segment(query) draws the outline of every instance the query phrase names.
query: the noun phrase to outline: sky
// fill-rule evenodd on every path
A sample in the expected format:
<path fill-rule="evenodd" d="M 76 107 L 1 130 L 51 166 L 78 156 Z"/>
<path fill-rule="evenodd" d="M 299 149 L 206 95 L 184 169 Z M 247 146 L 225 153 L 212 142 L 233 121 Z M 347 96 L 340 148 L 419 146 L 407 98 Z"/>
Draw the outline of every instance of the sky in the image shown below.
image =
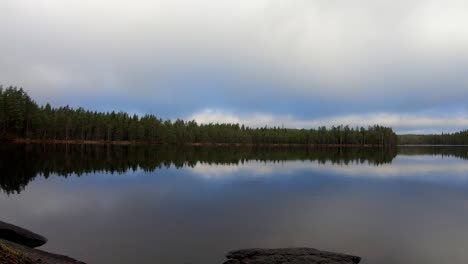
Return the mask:
<path fill-rule="evenodd" d="M 201 123 L 216 122 L 237 122 L 256 127 L 268 125 L 301 128 L 337 125 L 365 126 L 379 124 L 393 127 L 398 133 L 436 133 L 468 129 L 468 15 L 468 1 L 462 0 L 340 0 L 237 0 L 25 0 L 0 0 L 0 84 L 22 87 L 40 104 L 48 102 L 55 106 L 68 105 L 102 111 L 124 111 L 140 114 L 152 113 L 162 118 L 194 120 Z"/>

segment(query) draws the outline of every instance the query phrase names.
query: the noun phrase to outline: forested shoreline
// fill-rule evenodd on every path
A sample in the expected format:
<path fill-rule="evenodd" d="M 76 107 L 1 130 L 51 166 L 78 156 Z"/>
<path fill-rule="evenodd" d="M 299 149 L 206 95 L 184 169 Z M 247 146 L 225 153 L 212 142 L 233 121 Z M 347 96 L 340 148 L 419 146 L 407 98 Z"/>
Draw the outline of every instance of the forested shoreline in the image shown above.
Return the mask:
<path fill-rule="evenodd" d="M 340 125 L 327 128 L 323 126 L 316 129 L 298 129 L 275 127 L 252 128 L 239 124 L 199 124 L 193 120 L 189 121 L 178 119 L 174 121 L 161 119 L 151 114 L 141 116 L 133 115 L 123 112 L 101 112 L 86 110 L 80 107 L 75 109 L 68 106 L 55 108 L 48 104 L 40 106 L 21 88 L 11 87 L 4 88 L 0 86 L 0 139 L 5 140 L 26 139 L 40 141 L 58 141 L 129 142 L 147 142 L 159 144 L 185 144 L 189 143 L 208 144 L 289 144 L 312 145 L 370 145 L 393 146 L 397 144 L 397 137 L 391 128 L 375 125 L 367 128 L 359 127 L 352 127 Z"/>
<path fill-rule="evenodd" d="M 452 133 L 446 133 L 425 135 L 421 135 L 407 134 L 398 136 L 399 144 L 404 145 L 468 145 L 468 130 Z"/>

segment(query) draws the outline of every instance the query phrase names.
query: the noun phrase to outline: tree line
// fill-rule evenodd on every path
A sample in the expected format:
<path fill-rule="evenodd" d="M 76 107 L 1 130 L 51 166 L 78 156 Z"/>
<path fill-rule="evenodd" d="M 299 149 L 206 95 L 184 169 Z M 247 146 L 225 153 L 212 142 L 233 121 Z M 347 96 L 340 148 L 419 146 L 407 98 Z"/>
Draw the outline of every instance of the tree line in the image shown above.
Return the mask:
<path fill-rule="evenodd" d="M 433 134 L 427 135 L 399 135 L 398 138 L 400 144 L 405 145 L 468 145 L 468 130 L 452 133 Z"/>
<path fill-rule="evenodd" d="M 68 106 L 55 108 L 48 104 L 40 106 L 21 88 L 11 87 L 4 88 L 0 86 L 0 139 L 6 139 L 25 138 L 47 140 L 69 140 L 92 141 L 134 141 L 170 144 L 203 143 L 252 144 L 298 144 L 321 145 L 383 145 L 387 146 L 396 145 L 397 137 L 391 128 L 376 125 L 367 127 L 352 127 L 340 125 L 329 128 L 323 126 L 316 129 L 295 129 L 279 127 L 269 127 L 253 128 L 238 124 L 222 123 L 199 124 L 195 121 L 186 121 L 179 119 L 174 121 L 161 119 L 152 114 L 148 114 L 143 116 L 133 115 L 123 112 L 101 112 L 86 110 L 80 107 L 75 109 Z"/>

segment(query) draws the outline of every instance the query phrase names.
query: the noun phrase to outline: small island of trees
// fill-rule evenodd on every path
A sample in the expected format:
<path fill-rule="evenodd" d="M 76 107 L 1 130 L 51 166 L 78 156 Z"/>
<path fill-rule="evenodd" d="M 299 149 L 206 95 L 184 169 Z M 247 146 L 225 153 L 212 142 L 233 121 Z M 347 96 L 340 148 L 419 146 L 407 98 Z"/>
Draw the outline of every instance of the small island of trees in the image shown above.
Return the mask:
<path fill-rule="evenodd" d="M 251 128 L 240 124 L 227 124 L 221 123 L 199 124 L 195 121 L 186 121 L 179 119 L 174 121 L 161 119 L 152 114 L 148 114 L 143 116 L 133 115 L 123 112 L 101 112 L 86 110 L 82 108 L 75 109 L 68 106 L 55 108 L 48 104 L 40 106 L 21 88 L 11 87 L 4 88 L 0 86 L 0 140 L 13 140 L 24 139 L 50 141 L 62 141 L 69 142 L 73 141 L 116 142 L 143 142 L 159 144 L 232 144 L 272 145 L 277 144 L 324 145 L 369 145 L 392 146 L 397 144 L 397 137 L 391 128 L 376 125 L 367 127 L 352 127 L 340 125 L 327 128 L 323 126 L 316 129 L 299 129 L 276 127 Z"/>

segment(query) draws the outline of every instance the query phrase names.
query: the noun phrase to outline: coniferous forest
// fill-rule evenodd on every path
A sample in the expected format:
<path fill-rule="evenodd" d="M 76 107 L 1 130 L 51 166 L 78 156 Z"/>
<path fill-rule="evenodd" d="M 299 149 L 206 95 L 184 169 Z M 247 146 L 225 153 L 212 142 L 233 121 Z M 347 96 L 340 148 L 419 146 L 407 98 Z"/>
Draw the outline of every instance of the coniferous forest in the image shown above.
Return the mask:
<path fill-rule="evenodd" d="M 468 145 L 468 130 L 452 133 L 446 133 L 426 135 L 398 135 L 400 144 L 405 145 Z"/>
<path fill-rule="evenodd" d="M 56 140 L 101 141 L 110 142 L 117 141 L 148 142 L 162 144 L 208 143 L 215 144 L 221 143 L 232 144 L 297 144 L 320 145 L 382 145 L 389 146 L 397 144 L 397 137 L 391 128 L 375 125 L 367 128 L 359 127 L 355 128 L 341 125 L 329 128 L 321 127 L 314 129 L 296 129 L 277 127 L 252 128 L 239 124 L 198 124 L 194 121 L 186 121 L 179 119 L 174 121 L 161 119 L 151 114 L 142 116 L 130 115 L 124 112 L 101 112 L 86 110 L 82 108 L 73 109 L 68 106 L 56 108 L 48 104 L 40 106 L 21 88 L 11 87 L 4 88 L 0 86 L 0 139 L 7 140 L 19 139 Z"/>

